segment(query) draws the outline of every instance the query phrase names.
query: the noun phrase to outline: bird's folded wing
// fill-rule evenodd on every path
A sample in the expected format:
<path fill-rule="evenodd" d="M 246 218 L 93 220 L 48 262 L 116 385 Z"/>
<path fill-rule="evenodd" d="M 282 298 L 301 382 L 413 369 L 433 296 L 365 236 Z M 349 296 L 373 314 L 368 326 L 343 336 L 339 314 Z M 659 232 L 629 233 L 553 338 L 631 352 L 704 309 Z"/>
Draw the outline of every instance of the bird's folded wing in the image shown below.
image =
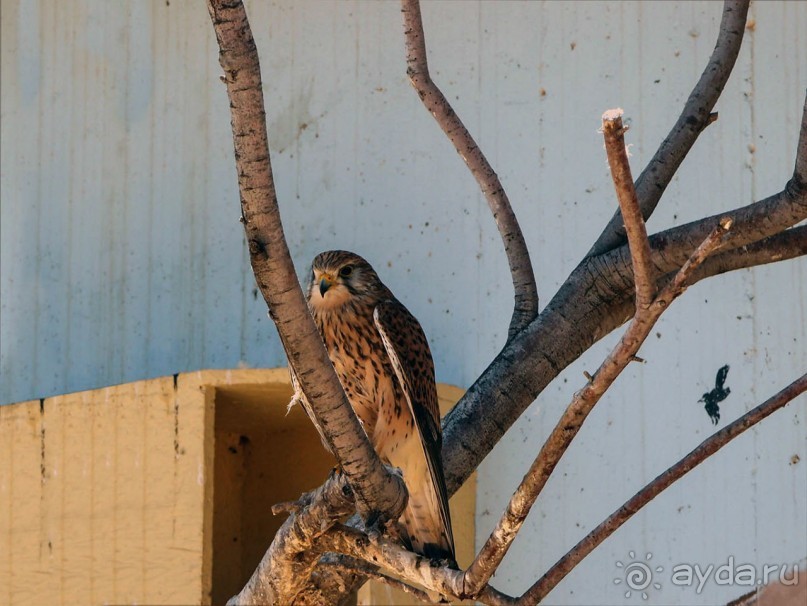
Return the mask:
<path fill-rule="evenodd" d="M 397 300 L 389 300 L 381 303 L 375 308 L 373 317 L 396 376 L 401 386 L 416 424 L 434 488 L 437 494 L 440 506 L 440 515 L 450 542 L 453 555 L 454 541 L 451 527 L 447 492 L 442 465 L 442 442 L 439 406 L 436 388 L 433 363 L 425 335 L 416 318 Z"/>

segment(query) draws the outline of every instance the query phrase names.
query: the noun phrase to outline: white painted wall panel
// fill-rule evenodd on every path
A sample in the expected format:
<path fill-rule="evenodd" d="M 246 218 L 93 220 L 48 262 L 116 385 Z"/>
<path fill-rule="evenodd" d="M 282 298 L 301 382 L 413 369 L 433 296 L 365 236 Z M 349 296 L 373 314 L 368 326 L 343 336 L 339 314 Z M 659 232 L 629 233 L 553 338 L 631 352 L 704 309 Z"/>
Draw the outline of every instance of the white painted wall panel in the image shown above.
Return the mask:
<path fill-rule="evenodd" d="M 2 212 L 0 223 L 0 404 L 200 368 L 283 365 L 284 355 L 252 281 L 240 225 L 226 95 L 218 77 L 217 51 L 204 2 L 2 1 Z M 512 297 L 506 263 L 492 218 L 463 164 L 421 105 L 405 78 L 399 3 L 284 1 L 247 3 L 261 55 L 274 169 L 290 246 L 300 273 L 319 250 L 343 246 L 364 253 L 422 322 L 431 341 L 440 381 L 468 386 L 504 342 Z M 631 122 L 632 161 L 637 174 L 672 124 L 711 52 L 719 20 L 720 4 L 705 2 L 425 2 L 423 10 L 433 74 L 482 146 L 507 188 L 530 245 L 543 302 L 549 299 L 616 207 L 597 129 L 603 109 L 621 105 Z M 698 400 L 722 364 L 731 364 L 722 424 L 761 401 L 807 368 L 807 263 L 797 260 L 724 276 L 694 287 L 667 313 L 641 354 L 648 363 L 631 368 L 600 404 L 550 483 L 495 582 L 504 590 L 519 591 L 633 492 L 713 431 Z M 672 586 L 668 572 L 675 563 L 791 563 L 807 559 L 807 400 L 802 398 L 745 436 L 654 502 L 586 560 L 550 597 L 548 604 L 631 604 L 613 582 L 630 549 L 667 570 L 647 604 L 714 604 L 736 597 L 744 588 L 707 583 L 701 592 Z M 807 3 L 762 1 L 751 7 L 756 29 L 748 32 L 735 72 L 718 106 L 720 117 L 703 135 L 648 225 L 652 232 L 747 203 L 781 189 L 790 174 L 807 75 Z M 617 335 L 598 345 L 547 389 L 480 468 L 478 524 L 482 541 L 566 402 Z"/>

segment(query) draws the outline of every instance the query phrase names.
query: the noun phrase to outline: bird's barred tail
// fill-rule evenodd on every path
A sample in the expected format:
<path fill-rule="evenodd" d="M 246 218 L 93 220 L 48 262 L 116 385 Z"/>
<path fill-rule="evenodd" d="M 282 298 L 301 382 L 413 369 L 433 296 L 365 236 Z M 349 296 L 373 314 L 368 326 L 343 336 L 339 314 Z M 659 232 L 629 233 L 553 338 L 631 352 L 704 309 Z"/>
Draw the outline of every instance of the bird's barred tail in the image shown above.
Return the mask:
<path fill-rule="evenodd" d="M 412 550 L 427 557 L 437 559 L 446 559 L 455 564 L 455 555 L 453 541 L 450 535 L 450 530 L 446 529 L 440 511 L 439 500 L 430 481 L 426 481 L 417 486 L 407 485 L 410 494 L 408 504 L 401 517 L 400 521 L 406 531 Z"/>

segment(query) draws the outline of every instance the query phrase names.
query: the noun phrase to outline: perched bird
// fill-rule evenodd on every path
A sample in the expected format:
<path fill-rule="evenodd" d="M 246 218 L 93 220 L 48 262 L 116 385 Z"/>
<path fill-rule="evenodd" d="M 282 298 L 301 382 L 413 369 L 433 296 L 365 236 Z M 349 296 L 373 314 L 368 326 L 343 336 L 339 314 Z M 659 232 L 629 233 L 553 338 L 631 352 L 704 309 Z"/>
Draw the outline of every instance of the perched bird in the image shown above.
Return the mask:
<path fill-rule="evenodd" d="M 730 388 L 724 386 L 729 370 L 729 365 L 725 365 L 717 371 L 715 382 L 715 388 L 704 394 L 699 401 L 704 403 L 704 407 L 711 420 L 716 425 L 720 418 L 720 412 L 719 403 L 727 398 L 730 393 Z"/>
<path fill-rule="evenodd" d="M 401 468 L 410 499 L 400 519 L 412 550 L 428 557 L 455 560 L 454 545 L 441 455 L 442 437 L 433 362 L 424 332 L 416 319 L 381 281 L 369 263 L 358 255 L 345 251 L 322 252 L 314 259 L 306 295 L 311 312 L 325 343 L 330 358 L 351 405 L 380 458 L 389 465 Z M 313 419 L 292 371 L 296 397 Z"/>

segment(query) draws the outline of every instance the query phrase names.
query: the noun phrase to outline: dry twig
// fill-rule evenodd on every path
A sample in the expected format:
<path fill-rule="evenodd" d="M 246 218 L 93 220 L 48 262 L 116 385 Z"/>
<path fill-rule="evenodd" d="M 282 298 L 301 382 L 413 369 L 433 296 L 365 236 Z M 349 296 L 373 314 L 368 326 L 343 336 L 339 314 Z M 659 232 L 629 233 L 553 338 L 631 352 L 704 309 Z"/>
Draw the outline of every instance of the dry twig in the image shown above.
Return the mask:
<path fill-rule="evenodd" d="M 476 180 L 490 208 L 502 238 L 515 290 L 515 306 L 509 329 L 510 339 L 538 315 L 538 294 L 532 265 L 524 237 L 515 214 L 500 180 L 469 132 L 429 74 L 426 49 L 419 0 L 402 0 L 407 58 L 407 75 L 422 101 L 461 156 Z"/>
<path fill-rule="evenodd" d="M 622 125 L 622 109 L 607 110 L 602 117 L 602 129 L 609 166 L 627 234 L 634 275 L 637 309 L 643 309 L 650 305 L 656 292 L 653 267 L 651 262 L 649 242 L 645 225 L 631 174 L 624 134 L 627 129 Z"/>
<path fill-rule="evenodd" d="M 799 395 L 807 391 L 807 375 L 806 373 L 775 395 L 708 438 L 678 462 L 654 479 L 592 531 L 565 555 L 526 592 L 517 603 L 526 605 L 538 603 L 585 557 L 643 507 L 664 490 L 706 459 L 741 434 L 787 404 Z"/>
<path fill-rule="evenodd" d="M 694 283 L 704 278 L 739 269 L 757 266 L 773 262 L 781 261 L 807 255 L 807 225 L 801 225 L 784 231 L 765 239 L 715 255 L 706 260 L 693 276 L 690 283 Z"/>

